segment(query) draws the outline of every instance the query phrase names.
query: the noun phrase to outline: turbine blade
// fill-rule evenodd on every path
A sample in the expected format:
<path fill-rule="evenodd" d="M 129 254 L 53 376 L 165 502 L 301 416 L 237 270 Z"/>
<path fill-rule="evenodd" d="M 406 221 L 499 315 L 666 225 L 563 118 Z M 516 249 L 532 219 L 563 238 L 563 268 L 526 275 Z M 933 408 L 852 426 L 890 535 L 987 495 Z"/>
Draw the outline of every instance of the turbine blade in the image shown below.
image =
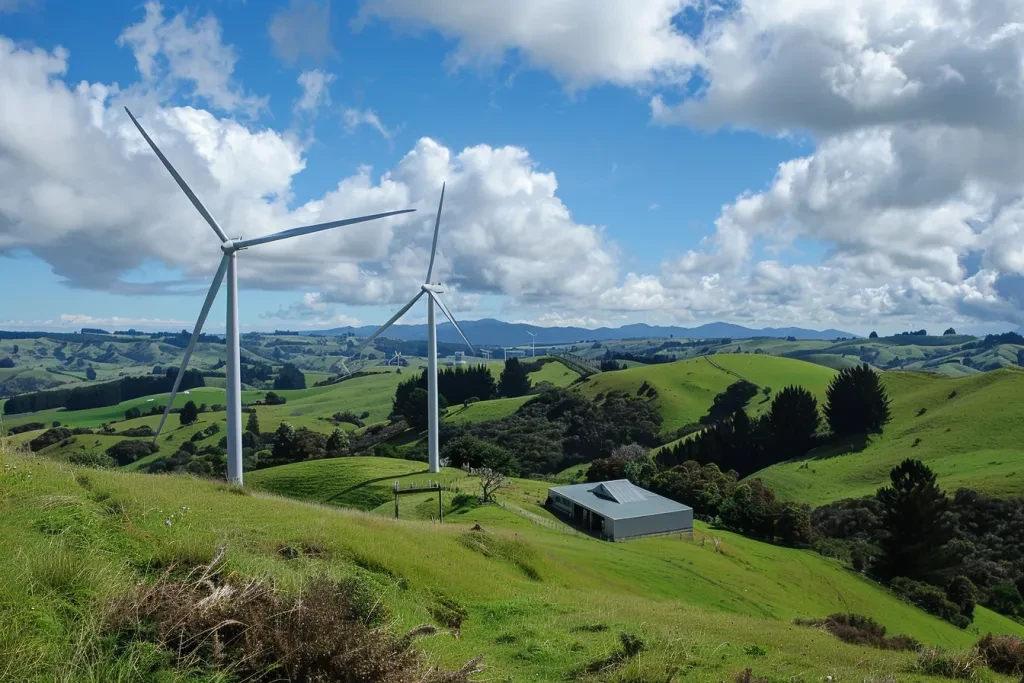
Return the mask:
<path fill-rule="evenodd" d="M 222 259 L 202 308 L 189 343 L 186 349 L 169 397 L 168 402 L 154 437 L 154 444 L 159 436 L 166 421 L 185 371 L 206 319 L 219 290 L 226 272 L 230 256 L 226 253 Z"/>
<path fill-rule="evenodd" d="M 136 127 L 142 135 L 191 202 L 222 241 L 227 242 L 228 238 L 217 222 L 173 167 L 127 107 L 124 108 Z"/>
<path fill-rule="evenodd" d="M 446 183 L 443 183 L 442 190 L 435 222 L 435 227 L 428 270 L 426 277 L 425 283 L 429 284 L 435 259 L 436 249 L 438 238 L 441 213 L 443 204 L 444 194 Z"/>
<path fill-rule="evenodd" d="M 433 300 L 438 306 L 443 313 L 453 325 L 472 352 L 472 355 L 476 355 L 473 347 L 450 311 L 437 295 L 431 292 L 430 295 Z"/>
<path fill-rule="evenodd" d="M 413 209 L 405 209 L 341 220 L 289 229 L 263 237 L 237 241 L 235 245 L 239 248 L 244 248 L 326 230 L 334 228 L 416 211 Z"/>
<path fill-rule="evenodd" d="M 419 293 L 402 308 L 388 321 L 362 342 L 353 352 L 353 356 L 357 355 L 371 342 L 404 315 L 420 298 L 424 293 L 422 289 Z"/>

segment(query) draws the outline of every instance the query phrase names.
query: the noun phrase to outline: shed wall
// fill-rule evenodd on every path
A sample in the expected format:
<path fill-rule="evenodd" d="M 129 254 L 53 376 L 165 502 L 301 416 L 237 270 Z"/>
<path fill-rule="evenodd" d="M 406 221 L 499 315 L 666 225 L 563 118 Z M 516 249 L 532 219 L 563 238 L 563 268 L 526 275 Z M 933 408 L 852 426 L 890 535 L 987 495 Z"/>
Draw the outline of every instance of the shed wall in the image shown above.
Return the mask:
<path fill-rule="evenodd" d="M 611 533 L 613 539 L 618 540 L 631 537 L 680 531 L 691 531 L 693 527 L 693 515 L 692 510 L 682 510 L 680 511 L 633 518 L 610 520 L 606 523 L 612 526 Z"/>

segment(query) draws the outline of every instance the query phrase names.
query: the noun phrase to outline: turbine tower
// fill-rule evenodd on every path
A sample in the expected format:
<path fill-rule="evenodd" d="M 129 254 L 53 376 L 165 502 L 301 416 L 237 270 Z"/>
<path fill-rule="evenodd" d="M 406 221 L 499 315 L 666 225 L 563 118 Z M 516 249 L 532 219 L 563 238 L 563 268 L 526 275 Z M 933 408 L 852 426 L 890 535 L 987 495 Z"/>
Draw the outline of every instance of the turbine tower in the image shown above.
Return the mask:
<path fill-rule="evenodd" d="M 449 309 L 438 296 L 444 290 L 440 284 L 430 284 L 430 280 L 435 258 L 444 193 L 443 186 L 436 218 L 430 258 L 426 278 L 418 293 L 388 321 L 360 344 L 356 350 L 356 354 L 360 351 L 398 320 L 425 294 L 427 295 L 428 359 L 427 373 L 428 419 L 428 441 L 429 471 L 436 474 L 439 470 L 438 432 L 439 428 L 437 376 L 437 336 L 434 306 L 435 304 L 451 323 L 474 354 L 473 348 Z"/>
<path fill-rule="evenodd" d="M 204 303 L 171 390 L 168 402 L 154 437 L 154 444 L 166 421 L 184 373 L 210 310 L 223 281 L 227 275 L 226 363 L 227 449 L 227 480 L 243 484 L 242 461 L 240 355 L 238 319 L 237 253 L 250 247 L 348 225 L 414 211 L 407 209 L 294 228 L 269 235 L 245 240 L 229 238 L 217 222 L 170 163 L 126 106 L 128 116 L 178 185 L 221 241 L 220 249 L 223 255 Z"/>
<path fill-rule="evenodd" d="M 527 330 L 527 334 L 531 335 L 532 338 L 531 343 L 531 357 L 535 357 L 535 342 L 536 334 Z"/>

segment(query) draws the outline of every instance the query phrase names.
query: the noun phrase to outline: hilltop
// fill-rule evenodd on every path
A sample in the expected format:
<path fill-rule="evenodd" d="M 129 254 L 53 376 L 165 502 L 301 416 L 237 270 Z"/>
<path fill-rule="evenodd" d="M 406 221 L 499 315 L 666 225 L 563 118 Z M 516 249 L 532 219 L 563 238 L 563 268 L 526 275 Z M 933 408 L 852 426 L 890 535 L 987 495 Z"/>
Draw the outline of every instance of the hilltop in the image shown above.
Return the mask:
<path fill-rule="evenodd" d="M 1000 496 L 1024 496 L 1024 462 L 1021 458 L 1020 424 L 1024 421 L 1024 408 L 1018 399 L 1024 392 L 1024 371 L 1008 368 L 959 379 L 937 377 L 922 373 L 886 372 L 881 375 L 892 400 L 892 420 L 882 435 L 823 447 L 801 458 L 776 465 L 752 475 L 773 488 L 780 497 L 818 505 L 842 498 L 868 495 L 887 483 L 889 470 L 906 457 L 919 458 L 939 475 L 939 483 L 950 493 L 960 486 Z"/>
<path fill-rule="evenodd" d="M 664 680 L 673 669 L 688 680 L 718 681 L 751 667 L 757 675 L 856 678 L 900 672 L 900 680 L 925 680 L 909 673 L 914 654 L 850 646 L 818 630 L 792 626 L 790 619 L 852 609 L 875 616 L 894 632 L 907 633 L 931 644 L 962 649 L 984 632 L 1024 633 L 1024 628 L 980 607 L 972 628 L 963 632 L 901 601 L 837 563 L 807 551 L 778 548 L 716 530 L 723 550 L 717 553 L 700 525 L 693 541 L 670 537 L 611 544 L 561 532 L 496 506 L 477 507 L 467 517 L 444 525 L 407 521 L 233 490 L 220 484 L 183 477 L 69 469 L 47 459 L 7 456 L 0 484 L 6 504 L 0 508 L 5 533 L 0 543 L 6 557 L 17 555 L 24 561 L 0 564 L 0 575 L 8 594 L 19 598 L 4 607 L 6 624 L 21 624 L 0 639 L 3 662 L 16 678 L 58 678 L 71 672 L 98 681 L 140 672 L 139 647 L 116 651 L 96 616 L 137 581 L 155 582 L 167 567 L 185 567 L 208 562 L 225 546 L 223 573 L 275 578 L 286 592 L 316 576 L 349 577 L 372 592 L 393 616 L 386 626 L 398 634 L 422 623 L 439 624 L 441 633 L 417 641 L 431 663 L 453 669 L 482 653 L 488 679 L 559 680 L 610 656 L 624 631 L 642 643 L 643 656 L 613 660 L 599 680 Z M 350 479 L 349 462 L 362 469 L 354 479 L 392 477 L 391 463 L 344 459 L 277 468 L 284 471 L 316 465 L 335 469 L 318 473 L 321 480 Z M 146 665 L 169 673 L 169 658 L 150 657 Z M 55 537 L 45 530 L 70 525 L 73 532 Z M 468 531 L 474 520 L 484 526 L 484 532 Z M 449 635 L 457 622 L 460 638 Z"/>

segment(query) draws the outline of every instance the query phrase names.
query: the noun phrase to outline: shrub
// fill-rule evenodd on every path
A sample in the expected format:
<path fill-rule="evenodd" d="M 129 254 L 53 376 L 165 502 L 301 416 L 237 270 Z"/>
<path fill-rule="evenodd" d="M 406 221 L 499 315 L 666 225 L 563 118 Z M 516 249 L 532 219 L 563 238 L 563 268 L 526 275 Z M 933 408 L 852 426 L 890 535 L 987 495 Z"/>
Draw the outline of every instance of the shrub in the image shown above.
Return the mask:
<path fill-rule="evenodd" d="M 155 432 L 153 428 L 147 425 L 144 425 L 136 427 L 130 428 L 122 431 L 119 435 L 131 437 L 150 437 L 155 436 Z"/>
<path fill-rule="evenodd" d="M 926 648 L 920 652 L 914 666 L 915 672 L 930 676 L 940 676 L 953 679 L 966 680 L 973 680 L 977 678 L 980 667 L 984 666 L 984 661 L 977 648 L 957 653 L 949 653 L 939 648 Z"/>
<path fill-rule="evenodd" d="M 977 590 L 973 582 L 969 578 L 962 576 L 956 576 L 949 584 L 946 589 L 946 596 L 949 601 L 957 605 L 964 616 L 973 621 L 975 607 L 978 597 Z"/>
<path fill-rule="evenodd" d="M 817 619 L 795 619 L 794 624 L 804 626 L 819 627 L 847 643 L 858 645 L 865 645 L 886 650 L 914 650 L 919 648 L 919 643 L 912 637 L 902 634 L 891 636 L 886 636 L 886 628 L 871 618 L 855 614 L 835 613 L 823 620 Z"/>
<path fill-rule="evenodd" d="M 198 419 L 198 409 L 194 401 L 190 400 L 186 402 L 179 415 L 180 424 L 184 426 L 194 424 Z"/>
<path fill-rule="evenodd" d="M 981 653 L 988 666 L 996 672 L 1011 675 L 1019 675 L 1024 674 L 1024 639 L 1016 636 L 987 634 L 980 639 L 976 646 Z"/>
<path fill-rule="evenodd" d="M 8 433 L 11 436 L 29 431 L 33 431 L 45 428 L 45 424 L 41 422 L 32 422 L 9 428 Z M 58 423 L 55 427 L 60 427 Z"/>
<path fill-rule="evenodd" d="M 159 450 L 157 446 L 151 442 L 127 439 L 118 442 L 106 450 L 106 454 L 113 458 L 119 465 L 123 466 L 154 453 Z"/>
<path fill-rule="evenodd" d="M 428 625 L 417 627 L 401 638 L 380 627 L 385 614 L 381 606 L 371 602 L 371 612 L 354 586 L 318 579 L 306 586 L 301 595 L 286 595 L 271 585 L 252 580 L 238 585 L 210 579 L 207 571 L 186 581 L 165 580 L 152 587 L 143 587 L 113 604 L 105 629 L 122 640 L 155 642 L 173 654 L 181 670 L 210 667 L 247 681 L 262 682 L 284 680 L 404 683 L 415 680 L 433 683 L 466 681 L 477 670 L 478 657 L 456 672 L 440 672 L 432 668 L 424 670 L 424 660 L 412 646 L 415 636 L 433 631 Z"/>
<path fill-rule="evenodd" d="M 891 584 L 892 588 L 906 600 L 918 606 L 927 612 L 948 621 L 961 628 L 966 628 L 970 623 L 971 619 L 961 613 L 960 607 L 946 598 L 946 594 L 940 589 L 934 586 L 903 577 L 896 577 Z"/>
<path fill-rule="evenodd" d="M 80 451 L 70 455 L 68 459 L 71 464 L 83 467 L 106 468 L 114 468 L 118 465 L 113 458 L 106 454 L 86 451 Z"/>
<path fill-rule="evenodd" d="M 281 405 L 286 403 L 286 398 L 277 394 L 273 391 L 269 391 L 265 396 L 264 401 L 266 405 Z"/>
<path fill-rule="evenodd" d="M 32 452 L 36 452 L 62 441 L 72 436 L 71 431 L 66 428 L 59 427 L 57 428 L 51 428 L 39 436 L 33 439 L 29 443 L 29 447 Z"/>
<path fill-rule="evenodd" d="M 137 407 L 133 407 L 125 411 L 125 421 L 129 420 L 136 419 L 142 416 L 141 408 Z"/>
<path fill-rule="evenodd" d="M 354 425 L 357 427 L 363 427 L 364 424 L 361 418 L 351 411 L 346 411 L 342 412 L 337 412 L 332 415 L 332 420 L 337 423 L 349 423 Z"/>

